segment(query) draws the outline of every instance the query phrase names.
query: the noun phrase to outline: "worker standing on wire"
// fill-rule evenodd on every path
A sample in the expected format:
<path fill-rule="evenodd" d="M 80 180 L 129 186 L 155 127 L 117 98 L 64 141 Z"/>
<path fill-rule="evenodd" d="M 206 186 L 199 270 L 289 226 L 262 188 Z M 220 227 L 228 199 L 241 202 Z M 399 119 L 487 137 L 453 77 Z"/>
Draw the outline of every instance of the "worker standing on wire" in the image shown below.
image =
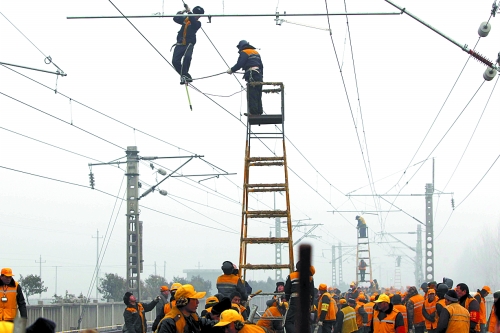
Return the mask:
<path fill-rule="evenodd" d="M 366 223 L 363 217 L 357 215 L 355 219 L 358 221 L 357 227 L 359 231 L 359 238 L 367 238 L 367 228 Z"/>
<path fill-rule="evenodd" d="M 231 74 L 242 68 L 246 71 L 243 78 L 249 83 L 256 82 L 263 82 L 263 64 L 260 55 L 250 43 L 245 40 L 241 40 L 237 45 L 239 56 L 237 63 L 232 67 L 227 70 L 227 74 Z M 254 85 L 248 84 L 248 99 L 247 104 L 250 115 L 260 115 L 263 113 L 262 102 L 262 85 Z"/>
<path fill-rule="evenodd" d="M 191 75 L 188 73 L 190 67 L 194 46 L 196 43 L 196 33 L 201 27 L 201 22 L 199 22 L 199 16 L 176 16 L 172 19 L 177 23 L 182 25 L 182 26 L 177 35 L 177 43 L 175 45 L 172 61 L 174 67 L 181 77 L 181 84 L 185 84 L 192 81 Z M 199 6 L 194 7 L 192 12 L 185 3 L 185 10 L 179 12 L 176 14 L 204 14 L 204 9 Z"/>

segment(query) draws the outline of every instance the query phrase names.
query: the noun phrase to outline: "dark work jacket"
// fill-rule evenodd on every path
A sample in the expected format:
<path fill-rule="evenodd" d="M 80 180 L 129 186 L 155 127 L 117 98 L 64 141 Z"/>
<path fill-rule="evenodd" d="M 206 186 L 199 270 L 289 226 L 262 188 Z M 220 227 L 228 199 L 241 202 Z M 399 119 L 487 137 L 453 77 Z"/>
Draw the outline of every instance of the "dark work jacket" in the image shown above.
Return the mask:
<path fill-rule="evenodd" d="M 246 80 L 248 75 L 247 70 L 252 67 L 258 67 L 261 75 L 263 76 L 263 64 L 259 53 L 254 49 L 256 48 L 250 45 L 245 45 L 239 52 L 239 57 L 236 64 L 231 68 L 232 73 L 242 68 L 246 72 L 244 77 Z"/>
<path fill-rule="evenodd" d="M 158 302 L 154 299 L 152 302 L 148 303 L 137 302 L 136 306 L 128 305 L 123 314 L 124 320 L 123 332 L 130 333 L 146 333 L 147 329 L 147 322 L 145 317 L 145 313 L 153 310 Z"/>
<path fill-rule="evenodd" d="M 192 44 L 196 44 L 196 33 L 201 27 L 201 21 L 192 19 L 192 17 L 185 16 L 183 17 L 177 16 L 173 18 L 174 22 L 182 25 L 182 26 L 177 35 L 177 43 L 183 45 Z M 179 15 L 182 12 L 178 12 Z M 190 11 L 189 14 L 193 14 Z"/>
<path fill-rule="evenodd" d="M 288 276 L 285 283 L 285 296 L 290 303 L 290 307 L 291 305 L 291 298 L 296 297 L 295 293 L 297 296 L 300 288 L 299 280 L 300 276 L 298 271 L 294 271 L 289 275 Z M 314 286 L 314 281 L 312 275 L 310 275 L 309 278 L 311 283 L 310 284 L 310 295 L 311 303 L 310 303 L 312 306 L 314 299 L 315 295 Z M 294 302 L 294 306 L 296 303 L 299 304 L 297 302 Z"/>

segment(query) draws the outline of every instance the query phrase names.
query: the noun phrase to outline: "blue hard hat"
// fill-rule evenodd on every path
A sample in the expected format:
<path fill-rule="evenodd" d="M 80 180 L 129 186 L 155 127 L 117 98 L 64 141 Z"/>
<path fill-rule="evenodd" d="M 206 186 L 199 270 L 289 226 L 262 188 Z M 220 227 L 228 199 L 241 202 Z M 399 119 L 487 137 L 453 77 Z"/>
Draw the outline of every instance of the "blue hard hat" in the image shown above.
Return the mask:
<path fill-rule="evenodd" d="M 245 40 L 241 40 L 238 44 L 237 47 L 240 51 L 242 48 L 243 47 L 247 45 L 249 45 L 249 42 Z"/>

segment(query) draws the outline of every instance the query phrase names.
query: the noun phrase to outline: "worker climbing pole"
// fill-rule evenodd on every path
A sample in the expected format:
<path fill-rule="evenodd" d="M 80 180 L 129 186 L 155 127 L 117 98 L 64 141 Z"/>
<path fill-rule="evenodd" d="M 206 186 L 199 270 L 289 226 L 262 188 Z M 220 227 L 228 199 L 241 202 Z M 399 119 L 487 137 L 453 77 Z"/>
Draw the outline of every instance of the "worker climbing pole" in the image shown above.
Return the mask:
<path fill-rule="evenodd" d="M 370 254 L 369 240 L 368 235 L 368 228 L 365 219 L 361 216 L 357 215 L 356 220 L 358 221 L 357 228 L 357 248 L 356 261 L 358 266 L 356 272 L 357 279 L 356 277 L 357 286 L 361 282 L 370 282 L 372 279 L 372 274 Z"/>

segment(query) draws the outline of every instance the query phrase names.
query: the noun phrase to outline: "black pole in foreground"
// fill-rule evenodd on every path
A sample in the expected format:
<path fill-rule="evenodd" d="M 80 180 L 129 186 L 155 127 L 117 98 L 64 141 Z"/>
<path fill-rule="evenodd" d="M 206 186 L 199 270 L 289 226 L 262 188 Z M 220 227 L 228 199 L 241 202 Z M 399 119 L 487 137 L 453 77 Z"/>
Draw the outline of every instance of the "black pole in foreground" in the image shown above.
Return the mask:
<path fill-rule="evenodd" d="M 300 278 L 299 300 L 298 315 L 294 318 L 296 318 L 295 325 L 295 333 L 310 333 L 310 310 L 311 298 L 310 285 L 311 283 L 310 278 L 311 274 L 310 270 L 311 264 L 311 245 L 301 245 L 299 248 L 299 254 L 300 266 L 299 270 Z"/>

